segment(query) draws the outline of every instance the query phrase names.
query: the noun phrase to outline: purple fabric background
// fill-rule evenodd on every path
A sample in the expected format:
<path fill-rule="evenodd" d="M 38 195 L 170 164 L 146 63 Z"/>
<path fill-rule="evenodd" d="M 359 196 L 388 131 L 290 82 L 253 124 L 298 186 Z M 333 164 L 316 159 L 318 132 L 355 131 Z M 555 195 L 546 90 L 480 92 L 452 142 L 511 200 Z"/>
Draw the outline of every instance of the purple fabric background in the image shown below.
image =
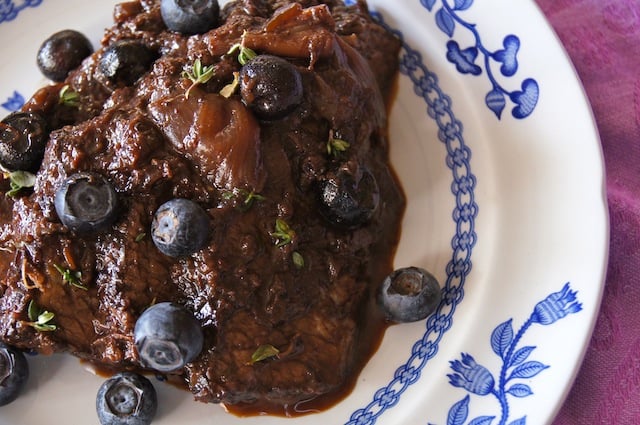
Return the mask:
<path fill-rule="evenodd" d="M 640 0 L 535 0 L 554 28 L 573 62 L 590 100 L 601 136 L 607 175 L 607 190 L 611 227 L 610 254 L 603 303 L 585 359 L 575 383 L 553 425 L 596 424 L 640 424 L 640 79 Z"/>

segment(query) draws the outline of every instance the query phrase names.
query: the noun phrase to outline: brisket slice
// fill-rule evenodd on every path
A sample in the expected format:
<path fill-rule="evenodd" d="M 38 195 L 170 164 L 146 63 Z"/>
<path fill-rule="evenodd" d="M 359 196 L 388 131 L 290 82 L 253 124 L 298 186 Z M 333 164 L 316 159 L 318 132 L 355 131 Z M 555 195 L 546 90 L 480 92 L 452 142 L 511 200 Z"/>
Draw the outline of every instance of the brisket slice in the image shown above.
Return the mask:
<path fill-rule="evenodd" d="M 119 4 L 114 10 L 114 25 L 106 30 L 101 47 L 63 82 L 42 88 L 22 108 L 43 114 L 53 129 L 33 192 L 14 198 L 0 196 L 0 338 L 11 345 L 45 354 L 64 351 L 109 369 L 138 369 L 140 365 L 132 334 L 136 318 L 151 304 L 167 300 L 183 304 L 199 319 L 206 335 L 202 355 L 170 378 L 184 383 L 200 401 L 222 403 L 258 411 L 294 414 L 297 404 L 345 392 L 378 342 L 385 323 L 372 302 L 372 289 L 390 271 L 405 200 L 388 162 L 386 103 L 396 71 L 399 41 L 371 20 L 364 2 L 347 7 L 340 1 L 239 0 L 223 7 L 221 26 L 203 35 L 185 36 L 166 31 L 161 19 L 157 0 Z M 305 100 L 289 116 L 273 122 L 259 122 L 235 94 L 227 99 L 218 94 L 240 68 L 236 56 L 226 52 L 240 41 L 257 52 L 281 56 L 295 64 L 302 74 Z M 96 235 L 80 237 L 63 227 L 53 208 L 54 191 L 67 176 L 85 170 L 101 173 L 113 183 L 121 202 L 120 216 L 111 229 Z M 335 227 L 318 213 L 318 184 L 327 174 L 341 168 L 354 173 L 366 168 L 377 178 L 381 204 L 368 224 L 349 231 Z M 208 246 L 190 257 L 175 259 L 160 254 L 148 235 L 152 216 L 159 205 L 175 196 L 194 199 L 209 212 L 213 232 Z M 97 62 L 106 46 L 124 39 L 141 41 L 159 56 L 150 70 L 132 86 L 125 87 L 107 80 L 98 70 Z M 198 58 L 215 69 L 214 78 L 183 96 L 190 83 L 181 75 Z M 55 331 L 43 332 L 31 327 L 27 309 L 30 303 L 54 314 Z M 296 232 L 292 243 L 278 247 L 272 235 L 276 218 L 283 220 Z M 64 84 L 80 95 L 79 109 L 59 104 L 57 95 Z M 278 348 L 278 356 L 251 364 L 252 354 L 263 344 Z M 334 156 L 327 153 L 327 141 L 336 135 L 349 142 L 349 149 Z M 80 288 L 65 281 L 58 268 L 80 272 Z M 247 208 L 243 201 L 250 192 L 263 196 Z M 302 267 L 291 260 L 295 251 L 305 260 Z"/>

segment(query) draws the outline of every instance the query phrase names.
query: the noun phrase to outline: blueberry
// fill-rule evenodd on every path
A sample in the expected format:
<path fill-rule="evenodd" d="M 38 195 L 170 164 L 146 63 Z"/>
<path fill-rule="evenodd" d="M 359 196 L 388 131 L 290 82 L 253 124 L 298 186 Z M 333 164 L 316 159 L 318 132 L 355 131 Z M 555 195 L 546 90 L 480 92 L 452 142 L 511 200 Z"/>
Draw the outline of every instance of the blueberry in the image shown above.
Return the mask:
<path fill-rule="evenodd" d="M 366 168 L 360 167 L 355 173 L 342 168 L 335 172 L 330 172 L 320 184 L 319 194 L 320 198 L 320 213 L 330 222 L 340 227 L 353 228 L 363 225 L 373 216 L 379 205 L 379 189 L 375 178 Z"/>
<path fill-rule="evenodd" d="M 190 200 L 182 198 L 177 198 L 169 201 L 160 206 L 154 216 L 151 227 L 152 239 L 158 249 L 166 255 L 174 257 L 186 256 L 194 253 L 201 249 L 206 244 L 209 234 L 209 218 L 206 212 L 196 203 Z"/>
<path fill-rule="evenodd" d="M 151 382 L 145 376 L 130 372 L 121 372 L 109 378 L 100 386 L 96 398 L 96 410 L 101 425 L 147 425 L 151 423 L 157 411 L 157 393 Z"/>
<path fill-rule="evenodd" d="M 110 226 L 114 221 L 117 215 L 118 205 L 117 195 L 112 185 L 102 176 L 96 173 L 86 172 L 81 172 L 72 175 L 65 180 L 55 193 L 54 204 L 59 218 L 65 226 L 75 232 L 83 234 L 99 232 Z"/>
<path fill-rule="evenodd" d="M 217 0 L 162 0 L 160 8 L 163 21 L 169 30 L 185 34 L 202 34 L 218 26 L 220 8 Z"/>
<path fill-rule="evenodd" d="M 162 373 L 175 371 L 191 361 L 201 352 L 203 344 L 203 333 L 199 322 L 187 309 L 175 303 L 164 302 L 153 305 L 143 312 L 136 322 L 134 330 L 134 342 L 139 354 L 141 362 L 144 366 Z"/>
<path fill-rule="evenodd" d="M 385 278 L 380 287 L 377 296 L 378 303 L 382 308 L 388 319 L 397 322 L 411 322 L 424 319 L 434 311 L 440 302 L 442 296 L 439 284 L 435 277 L 424 269 L 416 267 L 407 267 L 395 270 Z"/>
<path fill-rule="evenodd" d="M 156 54 L 140 42 L 127 40 L 122 40 L 113 44 L 106 48 L 100 57 L 98 66 L 101 73 L 114 83 L 120 83 L 128 86 L 132 85 L 149 69 L 156 58 Z"/>
<path fill-rule="evenodd" d="M 245 104 L 250 107 L 259 118 L 266 120 L 272 120 L 284 117 L 302 102 L 303 95 L 302 75 L 295 66 L 283 58 L 270 55 L 258 55 L 243 66 L 240 72 L 240 93 Z"/>
<path fill-rule="evenodd" d="M 0 343 L 0 407 L 12 402 L 17 398 L 29 377 L 29 369 L 27 361 L 23 353 L 15 349 L 4 344 Z"/>
<path fill-rule="evenodd" d="M 91 42 L 80 32 L 73 30 L 63 30 L 54 34 L 44 41 L 40 47 L 37 54 L 37 64 L 44 76 L 54 81 L 59 82 L 63 81 L 67 76 L 70 71 L 78 67 L 86 57 L 90 56 L 93 52 L 93 48 Z"/>
<path fill-rule="evenodd" d="M 11 171 L 26 171 L 35 172 L 40 167 L 48 138 L 47 124 L 43 117 L 36 113 L 30 112 L 14 112 L 3 119 L 0 123 L 0 165 L 4 168 Z"/>

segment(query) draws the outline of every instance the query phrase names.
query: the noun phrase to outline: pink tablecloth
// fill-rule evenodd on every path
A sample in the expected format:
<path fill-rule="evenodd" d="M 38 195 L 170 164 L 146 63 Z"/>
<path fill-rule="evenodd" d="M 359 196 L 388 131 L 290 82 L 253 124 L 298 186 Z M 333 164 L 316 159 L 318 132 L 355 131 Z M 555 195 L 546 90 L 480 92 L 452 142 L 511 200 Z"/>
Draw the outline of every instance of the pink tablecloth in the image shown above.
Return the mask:
<path fill-rule="evenodd" d="M 640 0 L 536 0 L 559 36 L 572 60 L 583 83 L 592 106 L 601 136 L 607 173 L 607 188 L 611 225 L 610 259 L 603 302 L 592 339 L 577 380 L 553 425 L 578 424 L 640 424 Z"/>

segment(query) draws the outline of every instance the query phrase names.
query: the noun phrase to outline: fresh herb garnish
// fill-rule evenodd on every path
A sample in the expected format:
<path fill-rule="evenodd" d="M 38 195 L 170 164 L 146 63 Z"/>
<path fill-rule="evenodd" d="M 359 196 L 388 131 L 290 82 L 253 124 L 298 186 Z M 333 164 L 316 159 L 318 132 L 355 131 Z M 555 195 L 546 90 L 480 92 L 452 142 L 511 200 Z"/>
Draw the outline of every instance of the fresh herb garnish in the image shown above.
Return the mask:
<path fill-rule="evenodd" d="M 7 196 L 14 197 L 24 188 L 32 188 L 35 184 L 36 176 L 32 173 L 25 171 L 14 171 L 6 174 L 5 173 L 5 177 L 8 177 L 10 181 L 10 190 L 6 194 Z"/>
<path fill-rule="evenodd" d="M 253 50 L 244 46 L 242 42 L 241 43 L 237 43 L 231 46 L 227 53 L 228 54 L 232 54 L 238 51 L 238 61 L 241 65 L 245 65 L 249 61 L 257 56 L 257 53 Z M 244 39 L 244 34 L 243 37 Z"/>
<path fill-rule="evenodd" d="M 329 138 L 326 146 L 328 155 L 337 156 L 339 153 L 344 152 L 350 147 L 349 143 L 341 138 L 335 137 L 333 131 L 330 131 Z"/>
<path fill-rule="evenodd" d="M 33 327 L 36 331 L 43 332 L 54 331 L 58 328 L 55 324 L 51 323 L 55 316 L 55 314 L 51 312 L 41 309 L 32 299 L 29 304 L 27 313 L 30 321 L 28 325 Z"/>
<path fill-rule="evenodd" d="M 146 233 L 142 232 L 143 233 L 139 233 L 135 238 L 135 242 L 138 243 L 145 239 L 145 238 L 147 235 Z"/>
<path fill-rule="evenodd" d="M 203 66 L 199 58 L 194 61 L 192 66 L 191 71 L 183 71 L 182 78 L 189 79 L 192 83 L 185 93 L 185 98 L 189 99 L 188 98 L 191 91 L 194 87 L 200 84 L 205 84 L 213 77 L 214 73 L 214 69 L 213 65 Z"/>
<path fill-rule="evenodd" d="M 243 206 L 247 209 L 248 209 L 252 206 L 255 201 L 264 201 L 266 198 L 262 195 L 259 194 L 252 190 L 251 192 L 243 191 L 244 195 Z"/>
<path fill-rule="evenodd" d="M 295 231 L 291 229 L 289 225 L 285 221 L 281 219 L 276 219 L 275 226 L 275 231 L 269 234 L 277 240 L 275 242 L 277 247 L 281 247 L 291 243 L 295 235 Z"/>
<path fill-rule="evenodd" d="M 304 258 L 298 251 L 294 251 L 292 254 L 293 265 L 294 264 L 296 268 L 300 269 L 304 268 L 305 264 Z"/>
<path fill-rule="evenodd" d="M 258 193 L 253 190 L 249 191 L 244 189 L 234 189 L 234 190 L 226 192 L 222 194 L 223 199 L 227 200 L 231 200 L 237 197 L 242 198 L 239 208 L 242 211 L 246 211 L 250 209 L 253 204 L 257 201 L 265 201 L 266 197 Z"/>
<path fill-rule="evenodd" d="M 65 269 L 58 265 L 54 263 L 54 268 L 61 274 L 64 282 L 69 284 L 75 287 L 86 291 L 88 288 L 82 284 L 81 280 L 82 274 L 80 271 L 76 271 L 69 269 L 70 268 Z"/>
<path fill-rule="evenodd" d="M 233 72 L 233 81 L 225 86 L 221 89 L 220 94 L 221 95 L 226 98 L 230 98 L 235 92 L 239 86 L 239 73 L 237 72 Z"/>
<path fill-rule="evenodd" d="M 260 362 L 273 357 L 275 357 L 281 352 L 277 348 L 269 344 L 259 346 L 256 351 L 252 354 L 250 364 L 252 365 L 258 362 Z"/>
<path fill-rule="evenodd" d="M 80 97 L 78 93 L 70 89 L 70 85 L 66 85 L 62 87 L 59 93 L 59 102 L 60 104 L 72 107 L 78 107 L 80 104 Z"/>

